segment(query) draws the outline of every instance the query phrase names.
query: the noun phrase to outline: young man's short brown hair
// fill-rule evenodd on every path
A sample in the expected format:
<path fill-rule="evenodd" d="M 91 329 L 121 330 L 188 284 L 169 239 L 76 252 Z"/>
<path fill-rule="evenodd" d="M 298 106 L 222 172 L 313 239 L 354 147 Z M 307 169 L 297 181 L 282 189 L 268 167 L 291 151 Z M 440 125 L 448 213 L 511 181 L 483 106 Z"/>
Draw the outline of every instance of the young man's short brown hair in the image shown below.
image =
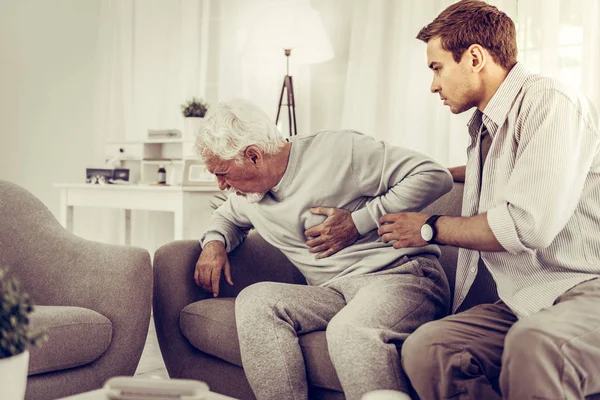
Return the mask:
<path fill-rule="evenodd" d="M 473 44 L 478 44 L 488 50 L 495 62 L 508 70 L 512 68 L 516 62 L 517 55 L 516 34 L 515 26 L 512 20 L 503 12 L 481 0 L 461 0 L 445 9 L 442 13 L 429 24 L 420 30 L 416 38 L 425 42 L 440 36 L 442 47 L 453 54 L 453 59 L 458 63 L 466 50 Z"/>

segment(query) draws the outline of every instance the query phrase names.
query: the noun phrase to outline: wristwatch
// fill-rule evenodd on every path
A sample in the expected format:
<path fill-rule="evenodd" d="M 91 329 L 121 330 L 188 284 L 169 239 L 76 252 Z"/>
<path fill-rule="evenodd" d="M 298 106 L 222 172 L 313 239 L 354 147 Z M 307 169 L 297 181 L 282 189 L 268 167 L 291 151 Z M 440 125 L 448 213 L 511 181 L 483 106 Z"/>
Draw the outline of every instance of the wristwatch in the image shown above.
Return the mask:
<path fill-rule="evenodd" d="M 432 215 L 425 223 L 421 228 L 421 235 L 422 239 L 431 244 L 438 244 L 435 240 L 437 233 L 437 229 L 435 228 L 435 224 L 436 220 L 442 216 L 440 215 Z"/>

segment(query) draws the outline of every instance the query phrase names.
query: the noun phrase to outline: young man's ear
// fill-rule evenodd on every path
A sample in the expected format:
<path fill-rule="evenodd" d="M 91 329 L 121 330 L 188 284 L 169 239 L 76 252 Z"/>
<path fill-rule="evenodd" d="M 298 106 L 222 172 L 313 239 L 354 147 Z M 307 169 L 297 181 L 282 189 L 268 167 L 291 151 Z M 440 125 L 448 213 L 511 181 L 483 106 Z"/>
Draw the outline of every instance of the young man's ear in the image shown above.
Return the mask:
<path fill-rule="evenodd" d="M 474 72 L 478 72 L 486 65 L 488 55 L 486 51 L 482 46 L 477 44 L 474 44 L 469 47 L 467 51 L 469 55 L 471 63 L 471 68 L 472 66 Z"/>
<path fill-rule="evenodd" d="M 258 165 L 263 162 L 262 161 L 263 159 L 263 155 L 262 151 L 256 146 L 252 145 L 248 147 L 247 147 L 245 151 L 245 155 L 253 164 Z"/>

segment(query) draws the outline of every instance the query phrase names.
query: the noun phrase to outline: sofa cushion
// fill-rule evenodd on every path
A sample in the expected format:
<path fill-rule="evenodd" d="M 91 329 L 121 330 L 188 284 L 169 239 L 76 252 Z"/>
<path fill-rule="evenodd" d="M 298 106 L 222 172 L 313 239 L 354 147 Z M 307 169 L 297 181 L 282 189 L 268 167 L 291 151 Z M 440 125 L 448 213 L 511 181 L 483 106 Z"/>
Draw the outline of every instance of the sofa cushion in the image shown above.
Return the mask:
<path fill-rule="evenodd" d="M 180 313 L 180 318 L 179 322 L 182 333 L 194 347 L 206 353 L 217 357 L 230 363 L 241 367 L 242 366 L 235 319 L 235 298 L 216 298 L 203 300 L 187 305 Z"/>
<path fill-rule="evenodd" d="M 189 342 L 196 348 L 206 353 L 241 367 L 242 365 L 235 319 L 235 298 L 216 298 L 202 300 L 188 305 L 180 312 L 180 329 Z M 308 380 L 310 385 L 333 390 L 342 391 L 341 387 L 335 371 L 328 354 L 326 339 L 324 330 L 300 336 L 299 340 L 307 368 Z"/>
<path fill-rule="evenodd" d="M 39 347 L 30 349 L 29 376 L 71 368 L 87 364 L 95 360 L 105 352 L 112 340 L 112 325 L 109 319 L 94 311 L 86 308 L 61 306 L 36 306 L 34 311 L 30 316 L 30 324 L 33 329 L 45 329 L 49 339 Z"/>

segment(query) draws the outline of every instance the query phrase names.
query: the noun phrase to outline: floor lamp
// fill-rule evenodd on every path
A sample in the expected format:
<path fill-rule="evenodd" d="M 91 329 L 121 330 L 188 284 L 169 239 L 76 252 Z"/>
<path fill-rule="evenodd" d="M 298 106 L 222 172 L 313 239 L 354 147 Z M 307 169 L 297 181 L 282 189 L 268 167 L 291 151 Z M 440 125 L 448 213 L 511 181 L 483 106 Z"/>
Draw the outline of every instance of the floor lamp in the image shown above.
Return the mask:
<path fill-rule="evenodd" d="M 287 106 L 289 122 L 289 136 L 293 136 L 297 135 L 297 126 L 295 108 L 295 103 L 292 76 L 289 75 L 289 58 L 291 54 L 291 49 L 284 49 L 284 53 L 286 57 L 286 75 L 285 75 L 281 92 L 279 102 L 275 124 L 278 124 L 282 106 Z M 283 103 L 284 93 L 285 92 L 287 93 L 286 98 L 286 104 Z"/>
<path fill-rule="evenodd" d="M 266 0 L 261 7 L 257 8 L 253 14 L 248 17 L 250 27 L 244 53 L 253 55 L 263 61 L 277 62 L 283 49 L 286 59 L 286 72 L 281 89 L 275 124 L 279 124 L 283 108 L 287 108 L 289 123 L 289 135 L 293 136 L 298 133 L 296 115 L 296 102 L 292 76 L 290 74 L 290 58 L 293 49 L 294 57 L 294 67 L 326 61 L 334 57 L 331 44 L 324 28 L 319 13 L 310 4 L 310 0 Z M 265 70 L 270 67 L 264 68 L 262 63 L 261 69 Z"/>

